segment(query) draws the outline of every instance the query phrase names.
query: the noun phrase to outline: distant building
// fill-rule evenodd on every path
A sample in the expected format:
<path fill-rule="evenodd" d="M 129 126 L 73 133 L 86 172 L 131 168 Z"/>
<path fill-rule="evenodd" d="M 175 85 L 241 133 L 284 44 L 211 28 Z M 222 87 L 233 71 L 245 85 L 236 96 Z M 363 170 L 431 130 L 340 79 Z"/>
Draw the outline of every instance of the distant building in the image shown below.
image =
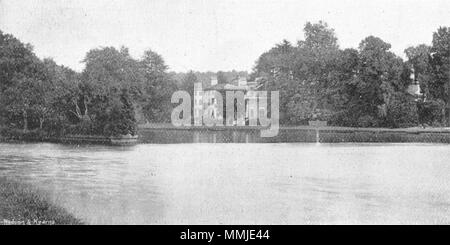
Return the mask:
<path fill-rule="evenodd" d="M 411 69 L 411 74 L 410 78 L 412 82 L 408 87 L 407 90 L 408 93 L 416 98 L 417 101 L 423 97 L 423 93 L 421 89 L 419 81 L 416 79 L 415 72 L 414 68 Z"/>
<path fill-rule="evenodd" d="M 214 119 L 222 120 L 225 126 L 226 124 L 224 116 L 226 113 L 226 91 L 242 91 L 244 95 L 244 99 L 245 105 L 244 104 L 245 111 L 244 115 L 235 115 L 233 122 L 233 125 L 248 125 L 251 119 L 257 120 L 259 113 L 267 113 L 265 107 L 258 108 L 258 87 L 256 82 L 248 82 L 246 77 L 242 77 L 240 76 L 225 84 L 218 84 L 217 77 L 212 76 L 210 86 L 203 88 L 202 87 L 201 83 L 195 84 L 194 91 L 195 95 L 194 102 L 194 120 L 196 126 L 200 126 L 201 119 L 205 113 L 211 113 L 209 116 Z M 222 110 L 220 110 L 219 101 L 217 97 L 217 91 L 222 97 Z"/>

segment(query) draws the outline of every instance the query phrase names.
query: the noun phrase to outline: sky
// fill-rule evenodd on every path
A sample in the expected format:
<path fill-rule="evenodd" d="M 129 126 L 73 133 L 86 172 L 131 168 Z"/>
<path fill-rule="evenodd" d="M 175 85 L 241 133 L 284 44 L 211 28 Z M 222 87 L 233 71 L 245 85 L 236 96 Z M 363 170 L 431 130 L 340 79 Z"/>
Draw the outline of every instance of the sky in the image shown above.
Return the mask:
<path fill-rule="evenodd" d="M 0 30 L 14 35 L 22 41 L 33 45 L 35 53 L 41 58 L 51 57 L 58 63 L 80 71 L 85 67 L 82 61 L 85 55 L 90 49 L 109 46 L 117 47 L 126 46 L 135 58 L 140 58 L 144 50 L 151 49 L 162 55 L 171 71 L 184 72 L 189 70 L 204 71 L 234 70 L 251 71 L 258 57 L 285 38 L 293 43 L 304 38 L 303 27 L 307 21 L 316 22 L 320 20 L 326 21 L 336 32 L 341 48 L 357 48 L 361 40 L 370 35 L 378 36 L 392 45 L 392 51 L 403 58 L 406 47 L 423 43 L 431 44 L 433 32 L 440 26 L 450 26 L 450 1 L 446 0 L 18 0 L 0 0 Z"/>

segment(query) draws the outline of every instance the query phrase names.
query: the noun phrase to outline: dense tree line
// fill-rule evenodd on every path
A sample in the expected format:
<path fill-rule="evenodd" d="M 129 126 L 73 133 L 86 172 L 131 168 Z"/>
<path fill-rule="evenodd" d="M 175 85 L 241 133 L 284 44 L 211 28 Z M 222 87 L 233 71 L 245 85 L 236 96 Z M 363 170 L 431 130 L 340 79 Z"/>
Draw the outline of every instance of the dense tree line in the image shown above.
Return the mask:
<path fill-rule="evenodd" d="M 280 119 L 282 124 L 305 124 L 312 120 L 327 120 L 331 125 L 369 127 L 406 127 L 421 124 L 440 126 L 450 123 L 450 113 L 448 107 L 450 99 L 450 27 L 441 27 L 433 35 L 432 45 L 422 44 L 405 50 L 406 62 L 390 51 L 391 45 L 378 37 L 370 36 L 362 40 L 357 49 L 340 49 L 335 31 L 323 22 L 306 24 L 304 28 L 305 39 L 293 44 L 285 40 L 261 55 L 249 77 L 262 85 L 261 90 L 280 90 Z M 219 83 L 226 83 L 239 76 L 247 76 L 246 71 L 169 73 L 163 57 L 148 49 L 140 59 L 133 58 L 126 47 L 119 49 L 108 47 L 90 50 L 83 61 L 85 65 L 83 72 L 76 72 L 49 59 L 40 59 L 34 54 L 31 46 L 21 42 L 13 36 L 0 31 L 0 127 L 20 129 L 26 132 L 32 130 L 53 134 L 92 134 L 111 135 L 136 134 L 138 123 L 153 122 L 169 122 L 172 108 L 170 101 L 173 92 L 180 89 L 193 93 L 194 83 L 200 82 L 207 86 L 212 76 L 217 76 Z M 408 86 L 415 81 L 419 82 L 424 96 L 418 99 L 407 92 Z"/>
<path fill-rule="evenodd" d="M 136 134 L 138 121 L 169 121 L 171 109 L 170 96 L 177 88 L 176 83 L 167 72 L 168 68 L 160 55 L 150 50 L 146 51 L 140 60 L 132 58 L 126 48 L 117 49 L 109 47 L 90 50 L 84 59 L 85 67 L 81 74 L 66 67 L 58 65 L 51 59 L 40 60 L 34 53 L 30 45 L 24 44 L 11 35 L 0 32 L 0 126 L 11 128 L 20 128 L 25 132 L 38 129 L 49 134 L 74 133 L 78 134 L 113 135 Z"/>
<path fill-rule="evenodd" d="M 378 127 L 400 127 L 415 126 L 420 123 L 425 124 L 442 125 L 449 120 L 449 112 L 445 108 L 449 102 L 450 66 L 450 28 L 441 28 L 433 34 L 433 46 L 421 45 L 406 49 L 407 61 L 403 60 L 390 51 L 391 45 L 378 37 L 370 36 L 361 41 L 358 49 L 340 49 L 334 30 L 324 22 L 308 23 L 304 27 L 305 39 L 294 45 L 285 40 L 260 56 L 251 75 L 254 79 L 258 79 L 265 84 L 264 90 L 280 90 L 280 108 L 281 122 L 285 124 L 304 124 L 314 119 L 328 120 L 332 125 L 347 126 Z M 424 97 L 418 101 L 406 91 L 416 77 L 424 91 Z"/>

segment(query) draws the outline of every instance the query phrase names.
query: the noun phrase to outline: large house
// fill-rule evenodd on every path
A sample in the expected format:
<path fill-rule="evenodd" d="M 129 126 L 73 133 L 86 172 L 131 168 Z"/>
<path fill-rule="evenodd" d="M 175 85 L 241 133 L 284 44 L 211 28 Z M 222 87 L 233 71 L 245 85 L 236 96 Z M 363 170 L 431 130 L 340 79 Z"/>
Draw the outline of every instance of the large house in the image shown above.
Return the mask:
<path fill-rule="evenodd" d="M 267 113 L 265 107 L 258 108 L 258 94 L 257 90 L 260 86 L 255 82 L 248 82 L 246 77 L 238 76 L 230 82 L 225 84 L 219 84 L 217 79 L 214 75 L 211 79 L 211 83 L 207 87 L 203 88 L 201 83 L 196 83 L 194 89 L 194 121 L 196 126 L 200 126 L 201 120 L 206 113 L 210 113 L 210 118 L 220 121 L 225 125 L 233 124 L 234 125 L 248 125 L 251 120 L 257 120 L 259 113 Z M 235 109 L 234 117 L 227 118 L 228 124 L 225 120 L 224 115 L 226 115 L 226 91 L 233 91 L 231 92 L 241 91 L 244 95 L 244 105 L 236 104 Z M 237 106 L 244 106 L 245 110 L 245 113 L 241 115 L 237 115 Z M 222 104 L 220 106 L 220 101 L 218 92 L 222 98 Z M 222 111 L 220 108 L 222 106 Z"/>

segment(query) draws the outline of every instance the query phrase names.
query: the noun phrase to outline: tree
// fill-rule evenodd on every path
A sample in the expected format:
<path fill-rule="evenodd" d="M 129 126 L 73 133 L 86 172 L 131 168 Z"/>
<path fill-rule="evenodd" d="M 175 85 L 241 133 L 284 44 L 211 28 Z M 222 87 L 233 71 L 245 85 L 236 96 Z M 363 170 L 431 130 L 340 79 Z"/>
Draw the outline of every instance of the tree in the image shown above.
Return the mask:
<path fill-rule="evenodd" d="M 112 47 L 97 49 L 89 51 L 84 60 L 86 66 L 82 74 L 81 81 L 79 85 L 80 91 L 79 98 L 75 101 L 76 109 L 75 113 L 86 127 L 90 127 L 91 133 L 111 135 L 116 133 L 106 129 L 107 125 L 109 129 L 114 128 L 118 129 L 120 127 L 111 127 L 111 121 L 120 122 L 116 120 L 111 120 L 116 117 L 113 114 L 118 110 L 112 110 L 112 107 L 121 108 L 117 103 L 123 103 L 123 99 L 118 101 L 116 99 L 121 97 L 125 93 L 134 101 L 141 97 L 143 93 L 143 87 L 145 83 L 145 76 L 139 62 L 133 59 L 126 48 L 121 48 L 120 51 Z M 130 127 L 135 128 L 134 126 L 126 125 L 121 125 L 124 127 Z M 130 120 L 125 122 L 133 123 Z"/>
<path fill-rule="evenodd" d="M 413 73 L 414 77 L 420 84 L 422 90 L 423 90 L 426 97 L 431 97 L 432 95 L 430 89 L 430 87 L 433 82 L 432 58 L 431 53 L 431 47 L 424 44 L 422 44 L 415 47 L 410 47 L 405 50 L 405 53 L 408 59 L 409 60 L 405 63 L 412 68 Z"/>
<path fill-rule="evenodd" d="M 305 41 L 298 41 L 298 47 L 296 51 L 295 68 L 294 76 L 302 82 L 298 84 L 297 90 L 309 91 L 307 98 L 308 98 L 310 107 L 309 119 L 329 120 L 329 116 L 332 105 L 332 98 L 336 92 L 334 85 L 337 80 L 337 73 L 339 58 L 339 47 L 337 43 L 337 38 L 333 29 L 329 27 L 327 23 L 321 21 L 314 24 L 307 22 L 304 29 L 305 35 Z"/>
<path fill-rule="evenodd" d="M 163 58 L 158 54 L 148 49 L 144 54 L 144 55 L 141 61 L 139 62 L 144 76 L 144 89 L 145 93 L 142 101 L 143 109 L 146 119 L 153 122 L 166 122 L 170 121 L 170 116 L 172 109 L 172 105 L 170 100 L 172 95 L 177 89 L 175 81 L 171 78 L 167 72 L 168 67 L 166 66 Z"/>
<path fill-rule="evenodd" d="M 224 72 L 222 71 L 220 71 L 216 73 L 218 84 L 224 84 L 228 83 L 228 80 Z"/>
<path fill-rule="evenodd" d="M 179 85 L 179 89 L 187 91 L 191 96 L 192 98 L 194 94 L 194 92 L 193 94 L 194 88 L 194 84 L 195 84 L 199 82 L 197 77 L 193 71 L 189 71 L 183 78 L 180 87 Z"/>
<path fill-rule="evenodd" d="M 26 76 L 30 77 L 34 76 L 37 71 L 36 69 L 36 65 L 38 58 L 34 55 L 32 46 L 28 44 L 24 44 L 17 39 L 13 35 L 5 34 L 0 30 L 0 93 L 2 92 L 10 86 L 14 85 L 15 78 L 18 76 Z"/>
<path fill-rule="evenodd" d="M 359 100 L 361 99 L 357 92 L 359 57 L 358 49 L 346 49 L 339 52 L 339 57 L 337 62 L 337 66 L 333 72 L 332 79 L 327 90 L 330 108 L 333 113 L 332 117 L 330 119 L 330 124 L 345 126 L 352 126 L 356 125 L 359 115 L 355 113 L 356 109 L 359 105 Z"/>
<path fill-rule="evenodd" d="M 402 59 L 390 52 L 391 45 L 376 37 L 371 36 L 364 39 L 360 44 L 358 50 L 350 49 L 340 50 L 335 31 L 324 22 L 314 23 L 307 22 L 304 28 L 305 39 L 299 41 L 295 47 L 285 40 L 260 56 L 256 63 L 252 77 L 265 83 L 264 89 L 280 91 L 280 107 L 281 123 L 303 124 L 310 120 L 320 119 L 329 121 L 332 125 L 351 126 L 386 126 L 395 127 L 408 124 L 405 122 L 417 123 L 417 108 L 412 97 L 407 94 L 407 88 L 411 82 L 409 76 L 409 64 L 405 64 Z"/>
<path fill-rule="evenodd" d="M 358 105 L 354 107 L 354 112 L 362 117 L 361 122 L 366 122 L 367 118 L 371 118 L 371 125 L 359 125 L 362 126 L 385 126 L 387 116 L 388 112 L 387 107 L 392 95 L 401 82 L 401 76 L 403 69 L 403 63 L 401 59 L 389 51 L 391 45 L 378 38 L 373 36 L 369 36 L 360 43 L 359 50 L 359 61 L 358 74 L 356 82 L 356 93 L 359 97 Z"/>
<path fill-rule="evenodd" d="M 304 29 L 305 35 L 305 41 L 299 41 L 295 47 L 289 42 L 284 40 L 269 51 L 265 53 L 259 58 L 255 67 L 256 76 L 263 77 L 266 82 L 266 89 L 275 90 L 280 90 L 280 95 L 281 121 L 285 123 L 305 123 L 311 119 L 321 119 L 326 120 L 325 115 L 330 110 L 331 100 L 336 90 L 329 90 L 331 84 L 336 81 L 334 71 L 337 66 L 339 50 L 336 37 L 333 29 L 329 28 L 327 24 L 323 22 L 313 24 L 307 22 Z"/>
<path fill-rule="evenodd" d="M 0 105 L 0 122 L 11 124 L 9 125 L 21 126 L 25 132 L 30 128 L 30 124 L 35 117 L 39 118 L 39 128 L 42 128 L 44 114 L 47 114 L 49 107 L 46 100 L 49 95 L 50 84 L 48 82 L 45 71 L 44 64 L 34 54 L 31 45 L 22 43 L 11 35 L 3 34 L 0 30 L 0 96 L 1 100 Z"/>
<path fill-rule="evenodd" d="M 112 47 L 101 48 L 90 50 L 83 61 L 86 65 L 82 73 L 77 73 L 66 67 L 60 66 L 50 59 L 41 60 L 35 56 L 30 45 L 24 44 L 12 36 L 0 32 L 0 123 L 16 127 L 22 127 L 24 131 L 37 128 L 54 132 L 58 128 L 58 134 L 66 129 L 70 133 L 114 135 L 123 134 L 135 134 L 137 129 L 136 110 L 145 108 L 148 116 L 156 121 L 162 121 L 170 119 L 171 105 L 170 101 L 171 95 L 177 88 L 175 83 L 167 71 L 168 67 L 160 55 L 150 50 L 146 51 L 140 61 L 132 58 L 127 48 L 123 47 L 119 50 Z"/>
<path fill-rule="evenodd" d="M 334 29 L 330 28 L 327 23 L 323 22 L 322 20 L 317 23 L 312 24 L 311 22 L 307 22 L 304 27 L 305 37 L 305 41 L 300 41 L 299 46 L 304 46 L 308 47 L 312 49 L 338 49 L 337 38 Z"/>
<path fill-rule="evenodd" d="M 14 85 L 9 87 L 3 92 L 2 97 L 4 107 L 10 116 L 9 117 L 9 121 L 13 124 L 17 125 L 14 121 L 14 117 L 22 117 L 22 123 L 23 131 L 27 132 L 29 128 L 29 117 L 30 111 L 32 107 L 38 98 L 34 92 L 35 85 L 36 81 L 31 78 L 23 77 L 21 78 L 13 78 Z"/>
<path fill-rule="evenodd" d="M 46 106 L 39 109 L 40 128 L 47 126 L 49 131 L 56 131 L 54 130 L 62 131 L 65 125 L 78 123 L 82 118 L 83 116 L 79 106 L 80 90 L 80 75 L 69 68 L 57 65 L 52 59 L 44 59 L 43 61 L 45 68 L 46 83 L 44 87 L 45 91 L 45 96 L 44 98 Z M 57 134 L 62 132 L 53 132 Z"/>
<path fill-rule="evenodd" d="M 44 78 L 43 67 L 41 62 L 34 54 L 31 45 L 21 43 L 20 41 L 11 35 L 0 32 L 0 108 L 0 123 L 8 123 L 14 125 L 22 125 L 24 132 L 28 130 L 28 125 L 32 107 L 37 105 L 37 99 L 42 98 L 38 92 L 38 86 L 37 82 L 41 82 Z"/>
<path fill-rule="evenodd" d="M 425 98 L 419 102 L 419 120 L 421 124 L 425 124 L 434 125 L 442 123 L 445 118 L 445 104 L 442 98 L 436 97 L 443 89 L 442 88 L 436 91 L 435 77 L 433 67 L 433 58 L 431 52 L 431 47 L 423 44 L 414 47 L 410 47 L 405 50 L 405 53 L 409 60 L 405 64 L 412 69 L 407 76 L 413 76 L 417 82 L 419 82 L 421 90 Z"/>
<path fill-rule="evenodd" d="M 260 56 L 255 67 L 256 76 L 261 77 L 266 81 L 264 89 L 267 90 L 280 91 L 280 120 L 287 123 L 290 119 L 288 105 L 293 95 L 296 82 L 293 77 L 293 61 L 295 53 L 294 54 L 295 49 L 289 41 L 283 40 L 281 43 L 277 44 L 270 50 Z"/>
<path fill-rule="evenodd" d="M 122 89 L 120 96 L 112 99 L 108 108 L 109 119 L 105 126 L 104 135 L 110 136 L 131 135 L 135 135 L 137 132 L 137 123 L 134 109 L 132 100 L 130 95 L 127 89 Z"/>
<path fill-rule="evenodd" d="M 442 100 L 446 104 L 447 108 L 447 112 L 443 111 L 443 115 L 447 114 L 447 123 L 450 127 L 450 27 L 440 27 L 433 35 L 433 39 L 431 51 L 432 57 L 433 79 L 429 86 L 430 92 L 434 98 Z"/>
<path fill-rule="evenodd" d="M 414 100 L 411 99 L 402 92 L 394 92 L 391 96 L 387 106 L 386 125 L 392 127 L 396 128 L 401 127 L 409 127 L 418 125 L 419 121 L 419 117 L 418 108 Z"/>

